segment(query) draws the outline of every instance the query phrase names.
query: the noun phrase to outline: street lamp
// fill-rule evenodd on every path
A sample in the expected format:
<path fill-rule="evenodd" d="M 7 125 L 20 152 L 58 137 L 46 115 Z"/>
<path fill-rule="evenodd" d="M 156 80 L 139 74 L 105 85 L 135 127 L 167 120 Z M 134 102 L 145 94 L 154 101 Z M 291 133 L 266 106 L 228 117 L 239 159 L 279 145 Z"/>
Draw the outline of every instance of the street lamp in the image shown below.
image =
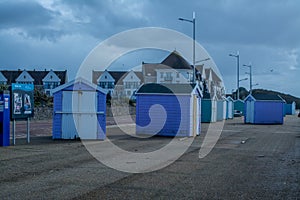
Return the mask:
<path fill-rule="evenodd" d="M 200 60 L 194 62 L 196 63 L 194 64 L 198 63 L 210 60 L 210 58 L 207 58 L 205 59 Z"/>
<path fill-rule="evenodd" d="M 236 55 L 234 54 L 229 54 L 229 56 L 236 57 L 237 59 L 237 101 L 239 98 L 239 81 L 240 83 L 239 78 L 239 52 L 238 50 Z"/>
<path fill-rule="evenodd" d="M 182 18 L 178 18 L 178 20 L 189 22 L 193 24 L 193 83 L 195 83 L 195 20 L 196 22 L 195 16 L 195 12 L 193 12 L 193 19 L 191 20 Z"/>
<path fill-rule="evenodd" d="M 244 64 L 243 66 L 249 67 L 250 69 L 250 73 L 246 73 L 248 72 L 245 73 L 250 75 L 250 95 L 252 92 L 252 66 L 250 61 L 249 65 Z"/>
<path fill-rule="evenodd" d="M 239 82 L 244 81 L 249 79 L 247 78 L 243 78 L 245 79 L 240 79 Z"/>

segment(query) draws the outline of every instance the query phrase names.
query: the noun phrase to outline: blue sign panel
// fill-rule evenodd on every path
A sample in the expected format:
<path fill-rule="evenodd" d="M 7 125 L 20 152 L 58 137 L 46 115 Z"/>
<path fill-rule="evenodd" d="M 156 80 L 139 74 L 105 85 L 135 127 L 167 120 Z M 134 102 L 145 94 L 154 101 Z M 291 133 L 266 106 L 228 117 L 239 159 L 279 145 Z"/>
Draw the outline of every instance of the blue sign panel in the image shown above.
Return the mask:
<path fill-rule="evenodd" d="M 33 117 L 34 112 L 33 107 L 34 109 L 34 94 L 33 96 L 34 90 L 34 85 L 32 84 L 12 84 L 12 95 L 11 93 L 12 105 L 11 114 L 13 119 L 22 119 L 26 118 Z"/>

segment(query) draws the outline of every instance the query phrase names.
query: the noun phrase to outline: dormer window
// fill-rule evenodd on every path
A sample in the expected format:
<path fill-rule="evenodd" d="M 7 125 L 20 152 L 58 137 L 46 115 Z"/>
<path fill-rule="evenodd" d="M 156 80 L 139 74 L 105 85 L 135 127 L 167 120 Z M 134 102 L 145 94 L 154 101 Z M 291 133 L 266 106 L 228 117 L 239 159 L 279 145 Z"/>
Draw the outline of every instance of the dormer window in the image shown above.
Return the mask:
<path fill-rule="evenodd" d="M 50 78 L 51 79 L 54 77 L 51 75 Z"/>
<path fill-rule="evenodd" d="M 105 79 L 107 79 L 107 76 L 105 76 Z"/>
<path fill-rule="evenodd" d="M 26 79 L 26 76 L 24 74 L 24 79 Z"/>

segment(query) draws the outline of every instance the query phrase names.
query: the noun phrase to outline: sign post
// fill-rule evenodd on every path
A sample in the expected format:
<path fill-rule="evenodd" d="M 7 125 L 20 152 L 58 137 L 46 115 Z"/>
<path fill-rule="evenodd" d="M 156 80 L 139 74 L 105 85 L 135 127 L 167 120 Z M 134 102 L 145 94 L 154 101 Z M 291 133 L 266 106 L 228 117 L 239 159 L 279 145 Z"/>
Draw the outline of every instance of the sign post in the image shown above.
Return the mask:
<path fill-rule="evenodd" d="M 31 142 L 30 141 L 30 133 L 29 118 L 33 117 L 34 113 L 34 94 L 33 96 L 34 90 L 34 85 L 32 84 L 12 84 L 12 88 L 11 97 L 12 100 L 11 107 L 12 108 L 11 117 L 13 120 L 13 144 L 15 145 L 16 136 L 15 135 L 15 126 L 16 120 L 21 119 L 26 119 L 27 121 L 27 143 Z"/>

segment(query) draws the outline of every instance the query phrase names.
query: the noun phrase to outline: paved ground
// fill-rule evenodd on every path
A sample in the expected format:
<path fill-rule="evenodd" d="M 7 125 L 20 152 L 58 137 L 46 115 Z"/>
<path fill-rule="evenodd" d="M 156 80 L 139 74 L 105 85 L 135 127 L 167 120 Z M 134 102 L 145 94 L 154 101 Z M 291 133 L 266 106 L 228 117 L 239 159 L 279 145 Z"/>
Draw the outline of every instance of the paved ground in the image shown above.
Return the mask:
<path fill-rule="evenodd" d="M 227 120 L 220 139 L 211 153 L 203 159 L 198 158 L 199 150 L 207 129 L 208 124 L 203 124 L 203 130 L 201 136 L 197 137 L 187 152 L 171 165 L 160 170 L 148 173 L 138 174 L 133 174 L 122 172 L 106 167 L 91 156 L 79 141 L 52 141 L 46 126 L 40 132 L 41 137 L 33 137 L 29 145 L 25 143 L 25 139 L 17 138 L 17 145 L 4 148 L 0 148 L 0 199 L 7 199 L 137 199 L 296 199 L 300 197 L 300 169 L 300 118 L 293 116 L 286 116 L 284 125 L 246 125 L 242 123 L 242 118 L 237 118 L 233 120 Z M 171 138 L 156 137 L 148 139 L 136 139 L 121 134 L 117 128 L 113 127 L 107 130 L 109 137 L 122 148 L 135 152 L 142 152 L 151 150 L 155 147 L 159 148 L 168 143 Z M 42 122 L 36 123 L 30 127 L 42 128 Z"/>

